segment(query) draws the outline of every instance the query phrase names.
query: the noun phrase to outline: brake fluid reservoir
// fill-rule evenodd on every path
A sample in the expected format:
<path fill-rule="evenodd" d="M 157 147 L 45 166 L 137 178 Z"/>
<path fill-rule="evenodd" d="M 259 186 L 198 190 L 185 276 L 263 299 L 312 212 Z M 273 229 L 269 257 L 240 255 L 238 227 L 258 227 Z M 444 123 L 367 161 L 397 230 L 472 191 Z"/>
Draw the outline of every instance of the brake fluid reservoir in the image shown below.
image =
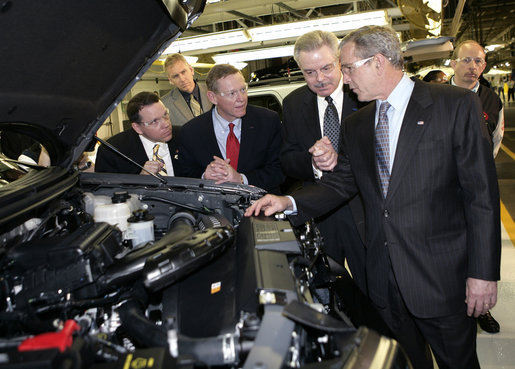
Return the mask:
<path fill-rule="evenodd" d="M 133 212 L 133 216 L 128 219 L 128 225 L 127 238 L 132 240 L 132 246 L 135 247 L 142 245 L 148 242 L 154 241 L 154 225 L 153 221 L 154 217 L 149 214 L 147 210 L 140 209 Z"/>
<path fill-rule="evenodd" d="M 113 203 L 100 205 L 96 206 L 94 212 L 94 218 L 95 222 L 105 222 L 118 227 L 123 233 L 123 238 L 127 239 L 126 235 L 128 227 L 127 219 L 131 216 L 131 207 L 127 201 L 130 198 L 127 192 L 115 192 L 111 199 Z"/>

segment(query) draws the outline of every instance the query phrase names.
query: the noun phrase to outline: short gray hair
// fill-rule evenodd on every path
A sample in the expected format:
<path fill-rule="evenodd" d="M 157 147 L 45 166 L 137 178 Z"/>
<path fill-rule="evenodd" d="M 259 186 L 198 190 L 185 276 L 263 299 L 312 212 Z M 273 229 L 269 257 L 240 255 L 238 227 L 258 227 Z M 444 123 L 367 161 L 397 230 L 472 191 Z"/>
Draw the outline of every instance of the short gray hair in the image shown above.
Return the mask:
<path fill-rule="evenodd" d="M 319 30 L 315 30 L 307 33 L 301 36 L 296 40 L 294 48 L 294 59 L 300 67 L 299 57 L 301 52 L 309 52 L 318 49 L 323 46 L 328 46 L 333 52 L 335 59 L 339 59 L 339 54 L 338 41 L 337 37 L 331 32 Z"/>
<path fill-rule="evenodd" d="M 339 49 L 341 50 L 347 43 L 354 43 L 355 48 L 354 52 L 356 56 L 363 58 L 367 58 L 377 54 L 381 54 L 387 58 L 393 66 L 399 69 L 403 69 L 403 59 L 401 51 L 399 38 L 396 33 L 391 27 L 379 26 L 364 26 L 346 35 L 340 44 Z"/>

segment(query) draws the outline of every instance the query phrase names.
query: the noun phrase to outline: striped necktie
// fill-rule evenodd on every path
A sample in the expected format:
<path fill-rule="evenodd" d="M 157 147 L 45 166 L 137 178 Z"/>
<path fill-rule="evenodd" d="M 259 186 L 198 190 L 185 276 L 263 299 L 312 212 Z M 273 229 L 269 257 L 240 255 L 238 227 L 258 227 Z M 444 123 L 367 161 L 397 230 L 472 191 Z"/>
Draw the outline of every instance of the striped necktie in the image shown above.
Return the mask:
<path fill-rule="evenodd" d="M 163 166 L 159 172 L 158 173 L 159 175 L 166 176 L 167 174 L 166 166 L 164 161 L 163 159 L 158 153 L 160 145 L 159 144 L 155 144 L 153 148 L 153 155 L 152 160 L 155 161 L 159 162 L 163 164 Z"/>
<path fill-rule="evenodd" d="M 384 198 L 386 198 L 388 190 L 390 175 L 389 165 L 390 163 L 389 136 L 389 126 L 387 112 L 391 105 L 386 100 L 380 105 L 378 121 L 375 132 L 375 143 L 376 157 L 379 175 Z"/>
<path fill-rule="evenodd" d="M 190 98 L 190 107 L 192 112 L 195 117 L 201 114 L 202 113 L 202 109 L 199 103 L 191 93 Z"/>

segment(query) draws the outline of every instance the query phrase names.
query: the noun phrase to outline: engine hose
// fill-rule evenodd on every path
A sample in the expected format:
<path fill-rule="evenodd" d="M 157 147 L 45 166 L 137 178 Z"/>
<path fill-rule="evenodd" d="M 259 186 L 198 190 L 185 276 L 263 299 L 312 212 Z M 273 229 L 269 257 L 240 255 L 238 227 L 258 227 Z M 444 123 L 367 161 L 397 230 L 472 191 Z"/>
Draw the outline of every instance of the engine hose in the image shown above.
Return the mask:
<path fill-rule="evenodd" d="M 100 284 L 107 288 L 114 285 L 117 286 L 126 284 L 134 280 L 140 276 L 148 257 L 157 253 L 169 245 L 186 238 L 193 234 L 195 230 L 189 218 L 181 218 L 175 220 L 170 230 L 158 241 L 152 246 L 143 248 L 127 255 L 121 260 L 107 270 L 105 274 L 100 279 Z"/>
<path fill-rule="evenodd" d="M 119 314 L 123 329 L 139 346 L 146 347 L 163 347 L 168 348 L 167 335 L 167 329 L 163 326 L 159 326 L 147 319 L 144 315 L 140 304 L 134 300 L 130 300 L 120 306 L 117 310 Z"/>
<path fill-rule="evenodd" d="M 170 342 L 170 344 L 177 347 L 179 356 L 191 355 L 197 362 L 201 362 L 210 366 L 237 364 L 241 350 L 240 344 L 232 333 L 220 336 L 203 338 L 195 338 L 179 335 L 176 342 Z M 158 326 L 145 317 L 140 304 L 134 300 L 129 300 L 117 309 L 121 320 L 123 329 L 135 343 L 143 347 L 169 347 L 168 336 L 168 330 L 163 326 Z"/>
<path fill-rule="evenodd" d="M 203 363 L 209 366 L 236 365 L 238 362 L 241 349 L 240 344 L 233 334 L 228 334 L 219 336 L 202 338 L 193 338 L 180 335 L 178 337 L 178 351 L 180 356 L 186 355 L 190 355 L 196 359 L 196 361 Z"/>

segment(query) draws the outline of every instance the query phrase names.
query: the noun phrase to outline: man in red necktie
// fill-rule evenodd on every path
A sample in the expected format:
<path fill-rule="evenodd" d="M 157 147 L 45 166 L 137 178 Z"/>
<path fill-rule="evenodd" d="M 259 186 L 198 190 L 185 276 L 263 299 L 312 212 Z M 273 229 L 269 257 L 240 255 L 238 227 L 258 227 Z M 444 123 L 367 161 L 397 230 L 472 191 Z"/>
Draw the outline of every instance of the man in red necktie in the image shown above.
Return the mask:
<path fill-rule="evenodd" d="M 248 104 L 247 85 L 241 72 L 231 65 L 221 64 L 212 68 L 207 77 L 206 82 L 208 89 L 207 95 L 214 108 L 187 123 L 182 127 L 179 146 L 179 165 L 184 176 L 214 180 L 218 183 L 228 182 L 250 184 L 274 193 L 279 193 L 279 187 L 284 179 L 279 160 L 281 137 L 281 128 L 278 114 L 270 110 Z"/>

